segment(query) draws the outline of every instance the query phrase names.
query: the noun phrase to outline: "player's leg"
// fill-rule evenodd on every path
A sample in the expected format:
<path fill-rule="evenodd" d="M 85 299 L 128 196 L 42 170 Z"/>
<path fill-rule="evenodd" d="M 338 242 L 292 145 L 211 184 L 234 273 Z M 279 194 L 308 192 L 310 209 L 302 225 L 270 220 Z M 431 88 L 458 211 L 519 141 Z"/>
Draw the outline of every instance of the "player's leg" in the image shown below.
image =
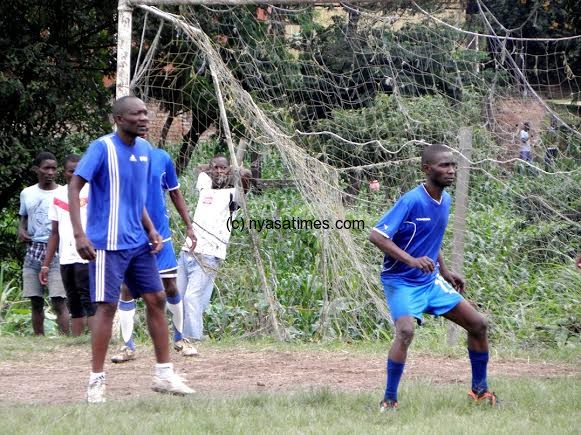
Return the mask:
<path fill-rule="evenodd" d="M 44 335 L 44 300 L 43 287 L 39 281 L 38 274 L 40 271 L 41 263 L 26 256 L 25 256 L 22 270 L 23 292 L 23 297 L 29 298 L 31 303 L 31 318 L 33 331 L 34 335 Z"/>
<path fill-rule="evenodd" d="M 120 286 L 124 277 L 124 273 L 128 266 L 129 256 L 127 251 L 114 251 L 96 250 L 96 260 L 89 263 L 89 270 L 91 301 L 97 305 L 91 332 L 92 366 L 87 393 L 87 402 L 92 403 L 105 402 L 105 382 L 104 363 L 112 332 L 112 326 L 119 298 Z"/>
<path fill-rule="evenodd" d="M 395 337 L 388 354 L 386 387 L 383 401 L 381 403 L 381 411 L 397 408 L 398 398 L 398 389 L 404 370 L 408 351 L 414 336 L 415 322 L 420 319 L 425 307 L 424 286 L 411 286 L 404 282 L 396 280 L 382 280 L 384 291 L 394 324 L 395 330 Z"/>
<path fill-rule="evenodd" d="M 75 285 L 83 315 L 83 325 L 87 325 L 90 332 L 94 324 L 94 318 L 97 306 L 91 300 L 89 278 L 89 267 L 88 263 L 74 263 L 75 279 Z"/>
<path fill-rule="evenodd" d="M 170 359 L 168 329 L 165 313 L 166 297 L 157 267 L 156 259 L 151 256 L 149 245 L 143 247 L 134 251 L 132 260 L 125 276 L 125 281 L 134 297 L 139 295 L 143 298 L 147 312 L 148 329 L 153 342 L 156 358 L 155 374 L 152 387 L 155 391 L 183 395 L 195 392 L 187 386 L 180 377 L 175 375 Z"/>
<path fill-rule="evenodd" d="M 166 240 L 161 251 L 156 256 L 158 267 L 165 291 L 167 300 L 166 308 L 171 314 L 173 326 L 174 338 L 174 349 L 183 356 L 193 356 L 197 354 L 197 350 L 183 335 L 183 303 L 181 295 L 178 290 L 176 280 L 178 272 L 178 264 L 171 240 Z"/>
<path fill-rule="evenodd" d="M 64 335 L 69 335 L 69 329 L 70 317 L 68 308 L 66 303 L 67 299 L 62 297 L 50 297 L 51 305 L 56 316 L 56 321 L 59 328 L 60 333 Z"/>
<path fill-rule="evenodd" d="M 488 393 L 487 374 L 487 367 L 489 359 L 488 342 L 487 331 L 488 327 L 487 320 L 471 305 L 466 300 L 462 300 L 458 305 L 443 315 L 448 319 L 462 327 L 468 332 L 468 350 L 472 371 L 471 396 L 477 400 L 488 400 L 492 404 L 496 404 L 496 396 L 492 393 Z"/>
<path fill-rule="evenodd" d="M 67 295 L 64 287 L 60 269 L 59 259 L 55 257 L 50 264 L 48 278 L 48 284 L 49 296 L 51 300 L 51 304 L 55 313 L 57 324 L 61 333 L 65 335 L 69 333 L 70 316 L 66 299 Z"/>
<path fill-rule="evenodd" d="M 195 340 L 202 340 L 203 336 L 203 315 L 205 307 L 210 299 L 213 288 L 214 279 L 216 272 L 208 261 L 208 257 L 203 255 L 198 255 L 198 259 L 191 254 L 187 254 L 187 264 L 188 282 L 184 296 L 184 334 L 189 337 Z M 200 265 L 199 261 L 204 263 Z"/>
<path fill-rule="evenodd" d="M 31 315 L 33 331 L 34 335 L 44 335 L 44 298 L 35 296 L 29 298 L 31 303 Z"/>
<path fill-rule="evenodd" d="M 136 303 L 134 298 L 124 282 L 121 286 L 121 296 L 118 304 L 119 312 L 119 320 L 122 340 L 124 344 L 111 358 L 112 363 L 121 363 L 135 359 L 135 345 L 132 337 L 134 328 L 134 323 L 136 308 Z"/>
<path fill-rule="evenodd" d="M 66 293 L 67 299 L 66 299 L 71 319 L 71 332 L 72 336 L 77 337 L 83 333 L 85 315 L 84 308 L 81 301 L 81 297 L 77 287 L 77 272 L 75 268 L 76 264 L 65 264 L 60 266 L 61 279 Z"/>

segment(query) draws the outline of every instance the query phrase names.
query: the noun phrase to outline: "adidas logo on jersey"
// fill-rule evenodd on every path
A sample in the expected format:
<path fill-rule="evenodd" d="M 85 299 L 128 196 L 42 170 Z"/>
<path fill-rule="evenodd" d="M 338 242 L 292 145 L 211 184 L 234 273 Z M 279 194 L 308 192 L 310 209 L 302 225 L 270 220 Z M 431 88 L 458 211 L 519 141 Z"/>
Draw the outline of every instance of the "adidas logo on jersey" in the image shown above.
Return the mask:
<path fill-rule="evenodd" d="M 137 161 L 136 157 L 132 154 L 129 160 L 133 162 Z"/>

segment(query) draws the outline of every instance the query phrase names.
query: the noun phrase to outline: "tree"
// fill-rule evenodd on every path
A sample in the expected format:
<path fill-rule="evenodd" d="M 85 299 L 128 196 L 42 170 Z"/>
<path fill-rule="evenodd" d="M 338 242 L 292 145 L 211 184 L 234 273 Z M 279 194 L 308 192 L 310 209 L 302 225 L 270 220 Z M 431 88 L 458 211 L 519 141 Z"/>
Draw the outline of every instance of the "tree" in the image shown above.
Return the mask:
<path fill-rule="evenodd" d="M 70 151 L 84 149 L 86 143 L 74 143 L 71 135 L 96 135 L 104 133 L 108 128 L 109 100 L 111 96 L 103 84 L 103 77 L 114 71 L 116 19 L 117 0 L 89 0 L 80 2 L 71 0 L 15 0 L 0 3 L 0 80 L 0 160 L 2 167 L 0 174 L 0 210 L 15 204 L 18 193 L 23 186 L 34 181 L 34 176 L 29 169 L 35 154 L 42 150 L 49 150 L 60 158 Z"/>

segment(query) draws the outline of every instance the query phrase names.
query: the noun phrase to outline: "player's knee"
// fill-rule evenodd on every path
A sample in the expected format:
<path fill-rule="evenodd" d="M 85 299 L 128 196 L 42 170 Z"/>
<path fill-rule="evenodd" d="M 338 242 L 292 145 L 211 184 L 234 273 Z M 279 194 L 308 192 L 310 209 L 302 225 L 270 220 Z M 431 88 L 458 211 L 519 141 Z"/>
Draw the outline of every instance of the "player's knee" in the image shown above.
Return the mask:
<path fill-rule="evenodd" d="M 113 319 L 115 315 L 117 308 L 117 304 L 109 303 L 98 303 L 97 310 L 96 314 L 104 317 L 107 319 Z"/>
<path fill-rule="evenodd" d="M 472 326 L 470 331 L 469 331 L 472 336 L 480 337 L 484 337 L 487 335 L 488 327 L 488 322 L 486 318 L 484 316 L 480 315 L 478 319 Z"/>
<path fill-rule="evenodd" d="M 166 296 L 164 292 L 158 292 L 156 293 L 151 293 L 143 294 L 142 296 L 146 305 L 148 310 L 160 310 L 164 312 L 166 303 Z"/>
<path fill-rule="evenodd" d="M 55 297 L 51 298 L 51 303 L 56 315 L 60 315 L 66 312 L 66 299 L 61 297 Z"/>
<path fill-rule="evenodd" d="M 44 299 L 41 297 L 31 297 L 30 300 L 31 304 L 31 308 L 34 313 L 43 313 L 44 311 Z"/>
<path fill-rule="evenodd" d="M 410 345 L 413 339 L 414 335 L 414 328 L 406 325 L 397 329 L 396 333 L 396 337 L 401 343 L 403 345 L 407 347 Z"/>

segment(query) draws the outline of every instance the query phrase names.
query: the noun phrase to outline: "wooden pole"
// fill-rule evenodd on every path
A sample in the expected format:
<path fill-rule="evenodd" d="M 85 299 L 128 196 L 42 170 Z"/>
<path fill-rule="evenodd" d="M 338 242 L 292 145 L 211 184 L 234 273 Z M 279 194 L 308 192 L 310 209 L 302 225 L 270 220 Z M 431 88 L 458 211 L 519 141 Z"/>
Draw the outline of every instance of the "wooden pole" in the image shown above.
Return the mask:
<path fill-rule="evenodd" d="M 453 221 L 453 238 L 451 259 L 449 269 L 461 275 L 463 274 L 464 249 L 469 185 L 470 167 L 470 162 L 472 151 L 472 128 L 464 127 L 459 129 L 459 137 L 460 153 L 458 161 L 455 201 L 455 209 Z M 460 328 L 454 323 L 450 323 L 447 333 L 447 341 L 450 346 L 455 346 L 458 342 Z"/>
<path fill-rule="evenodd" d="M 118 7 L 118 22 L 117 45 L 117 62 L 116 85 L 116 99 L 130 94 L 130 74 L 132 25 L 132 8 L 128 0 L 119 0 Z"/>

